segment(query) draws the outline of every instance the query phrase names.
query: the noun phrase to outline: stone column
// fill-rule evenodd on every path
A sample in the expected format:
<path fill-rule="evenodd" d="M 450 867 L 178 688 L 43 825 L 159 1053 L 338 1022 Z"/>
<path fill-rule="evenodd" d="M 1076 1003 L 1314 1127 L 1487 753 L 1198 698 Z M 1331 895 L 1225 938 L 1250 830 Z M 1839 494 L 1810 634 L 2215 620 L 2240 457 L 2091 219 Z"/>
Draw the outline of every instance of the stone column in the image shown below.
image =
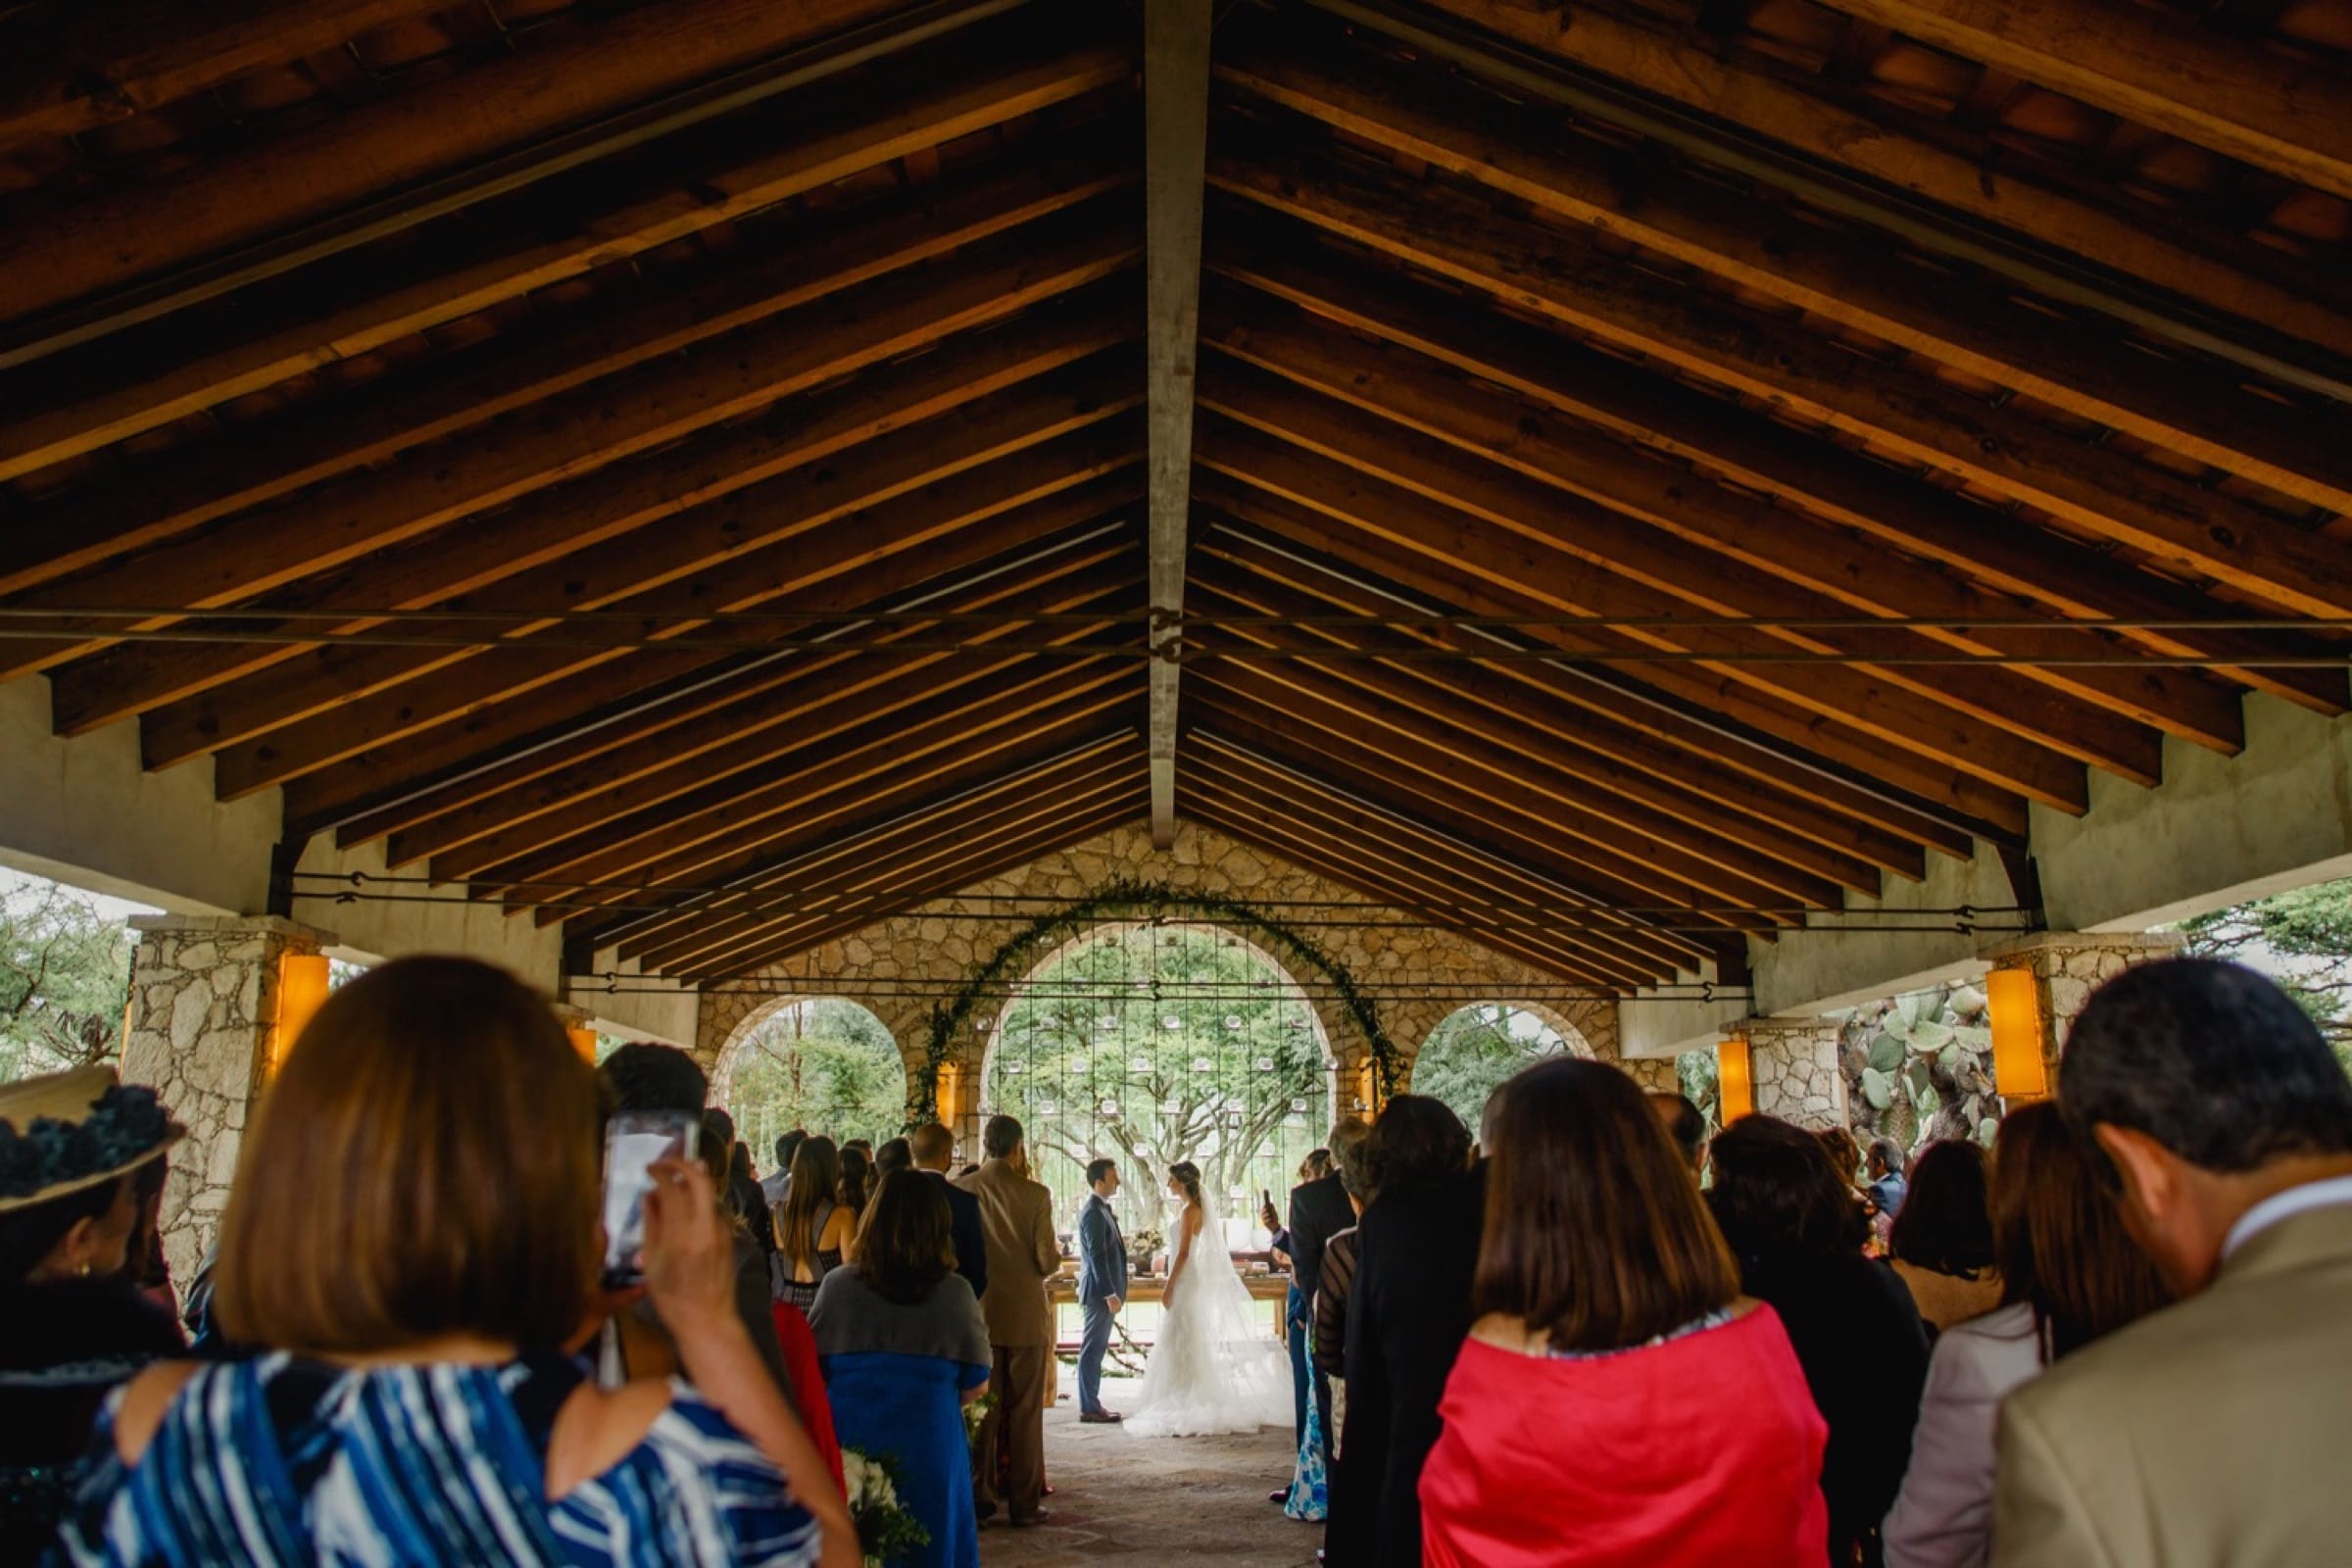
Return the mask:
<path fill-rule="evenodd" d="M 1735 1027 L 1749 1043 L 1755 1112 L 1811 1129 L 1849 1126 L 1846 1087 L 1839 1063 L 1839 1025 L 1822 1018 L 1750 1018 Z"/>
<path fill-rule="evenodd" d="M 2055 1094 L 2058 1065 L 2067 1036 L 2094 991 L 2132 964 L 2173 956 L 2181 946 L 2181 937 L 2171 933 L 2037 933 L 1999 948 L 1985 956 L 1995 969 L 2020 968 L 2034 975 L 2049 1091 Z"/>
<path fill-rule="evenodd" d="M 318 955 L 334 937 L 278 917 L 196 917 L 167 915 L 132 918 L 137 933 L 121 1074 L 125 1082 L 150 1085 L 190 1136 L 172 1152 L 160 1223 L 167 1257 L 175 1280 L 187 1282 L 211 1246 L 234 1177 L 243 1128 L 282 1046 L 278 1036 L 280 963 L 288 955 Z"/>
<path fill-rule="evenodd" d="M 1644 1092 L 1680 1094 L 1681 1086 L 1677 1061 L 1672 1057 L 1619 1058 L 1612 1063 L 1627 1073 Z"/>

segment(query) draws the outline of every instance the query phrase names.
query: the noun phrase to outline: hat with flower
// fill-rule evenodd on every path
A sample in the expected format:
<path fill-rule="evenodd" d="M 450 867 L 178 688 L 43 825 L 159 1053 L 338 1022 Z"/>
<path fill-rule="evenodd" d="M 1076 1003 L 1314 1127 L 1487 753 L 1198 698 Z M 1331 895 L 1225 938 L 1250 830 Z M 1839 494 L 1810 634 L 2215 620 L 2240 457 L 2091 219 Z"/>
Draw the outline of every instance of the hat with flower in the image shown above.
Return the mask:
<path fill-rule="evenodd" d="M 168 1151 L 186 1132 L 159 1102 L 152 1088 L 120 1085 L 112 1068 L 95 1065 L 0 1085 L 0 1213 L 30 1206 L 117 1178 Z"/>

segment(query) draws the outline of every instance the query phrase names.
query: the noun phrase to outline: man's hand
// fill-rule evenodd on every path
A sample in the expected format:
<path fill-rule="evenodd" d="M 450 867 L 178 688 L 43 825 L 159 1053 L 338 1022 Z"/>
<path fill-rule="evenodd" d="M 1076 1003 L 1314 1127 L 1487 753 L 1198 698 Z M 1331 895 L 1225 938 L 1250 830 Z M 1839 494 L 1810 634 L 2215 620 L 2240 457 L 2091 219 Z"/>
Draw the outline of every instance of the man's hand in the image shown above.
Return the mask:
<path fill-rule="evenodd" d="M 1123 1308 L 1123 1297 L 1114 1295 L 1105 1298 L 1104 1302 L 1107 1311 L 1114 1316 Z"/>

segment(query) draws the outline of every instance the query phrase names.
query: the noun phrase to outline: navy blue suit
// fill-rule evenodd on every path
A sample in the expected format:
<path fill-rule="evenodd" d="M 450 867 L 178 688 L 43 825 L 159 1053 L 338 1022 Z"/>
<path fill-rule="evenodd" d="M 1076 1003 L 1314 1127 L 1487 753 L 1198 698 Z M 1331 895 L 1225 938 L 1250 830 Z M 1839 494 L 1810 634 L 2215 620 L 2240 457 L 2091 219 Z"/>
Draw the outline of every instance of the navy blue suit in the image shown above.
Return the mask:
<path fill-rule="evenodd" d="M 1100 1395 L 1102 1366 L 1109 1342 L 1114 1317 L 1106 1302 L 1111 1298 L 1124 1298 L 1128 1289 L 1129 1260 L 1126 1246 L 1109 1203 L 1097 1193 L 1082 1205 L 1078 1222 L 1079 1259 L 1078 1295 L 1082 1307 L 1083 1336 L 1078 1364 L 1079 1402 L 1082 1413 L 1096 1413 L 1102 1409 Z"/>
<path fill-rule="evenodd" d="M 975 1197 L 951 1183 L 943 1172 L 925 1172 L 939 1183 L 950 1205 L 954 1249 L 957 1261 L 957 1271 L 971 1286 L 976 1298 L 984 1297 L 987 1287 L 987 1257 L 979 1201 Z"/>

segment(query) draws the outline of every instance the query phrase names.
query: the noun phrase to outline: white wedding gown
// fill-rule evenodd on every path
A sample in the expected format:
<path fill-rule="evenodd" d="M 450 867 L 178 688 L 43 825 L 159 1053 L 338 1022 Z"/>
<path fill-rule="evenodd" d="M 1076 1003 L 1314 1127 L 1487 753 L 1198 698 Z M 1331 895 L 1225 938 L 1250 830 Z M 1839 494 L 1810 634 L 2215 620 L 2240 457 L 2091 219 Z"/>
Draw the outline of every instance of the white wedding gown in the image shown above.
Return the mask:
<path fill-rule="evenodd" d="M 1283 1348 L 1273 1339 L 1268 1311 L 1251 1298 L 1213 1224 L 1204 1224 L 1175 1284 L 1175 1300 L 1164 1311 L 1134 1407 L 1124 1423 L 1126 1432 L 1141 1437 L 1192 1436 L 1255 1432 L 1262 1425 L 1289 1425 L 1294 1419 L 1290 1367 Z"/>

